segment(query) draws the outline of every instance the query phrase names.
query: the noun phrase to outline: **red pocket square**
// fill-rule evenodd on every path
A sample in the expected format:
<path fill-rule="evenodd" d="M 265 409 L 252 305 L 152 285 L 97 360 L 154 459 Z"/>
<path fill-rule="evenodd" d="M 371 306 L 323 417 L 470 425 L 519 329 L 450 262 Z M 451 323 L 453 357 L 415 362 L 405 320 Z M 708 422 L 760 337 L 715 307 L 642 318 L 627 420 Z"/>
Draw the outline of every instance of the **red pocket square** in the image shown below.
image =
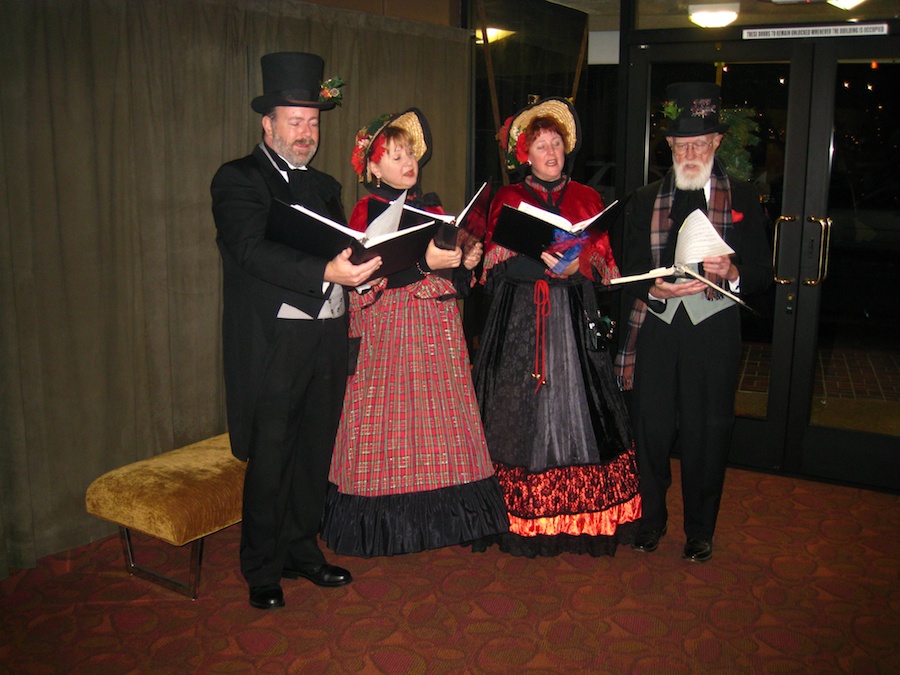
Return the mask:
<path fill-rule="evenodd" d="M 741 222 L 743 220 L 744 214 L 741 212 L 734 210 L 732 210 L 732 221 L 735 223 Z"/>

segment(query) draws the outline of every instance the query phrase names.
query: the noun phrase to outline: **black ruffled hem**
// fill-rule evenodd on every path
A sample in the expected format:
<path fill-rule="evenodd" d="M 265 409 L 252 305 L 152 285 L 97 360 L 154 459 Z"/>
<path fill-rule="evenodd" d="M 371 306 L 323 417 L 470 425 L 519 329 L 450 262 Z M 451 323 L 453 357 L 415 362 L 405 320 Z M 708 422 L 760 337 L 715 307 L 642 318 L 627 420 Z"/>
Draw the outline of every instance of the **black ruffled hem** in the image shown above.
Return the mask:
<path fill-rule="evenodd" d="M 610 536 L 572 535 L 541 535 L 530 537 L 525 537 L 508 532 L 483 538 L 472 543 L 472 552 L 484 552 L 491 546 L 496 544 L 502 552 L 515 556 L 531 558 L 539 557 L 552 557 L 565 553 L 588 555 L 593 557 L 614 556 L 618 545 L 631 544 L 640 522 L 632 522 L 619 525 L 615 534 Z"/>
<path fill-rule="evenodd" d="M 329 548 L 338 554 L 363 557 L 383 556 L 410 553 L 452 545 L 465 544 L 508 531 L 508 518 L 502 492 L 495 475 L 476 482 L 421 492 L 375 497 L 364 497 L 340 493 L 335 485 L 330 485 L 326 503 L 322 537 Z"/>

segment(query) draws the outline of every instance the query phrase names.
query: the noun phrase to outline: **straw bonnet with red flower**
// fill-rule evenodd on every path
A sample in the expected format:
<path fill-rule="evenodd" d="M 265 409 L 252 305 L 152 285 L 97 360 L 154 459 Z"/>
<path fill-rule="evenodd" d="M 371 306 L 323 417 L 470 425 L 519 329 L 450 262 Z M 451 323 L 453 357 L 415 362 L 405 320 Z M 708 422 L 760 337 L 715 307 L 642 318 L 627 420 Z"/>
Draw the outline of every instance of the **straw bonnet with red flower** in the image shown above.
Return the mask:
<path fill-rule="evenodd" d="M 528 141 L 526 134 L 529 125 L 535 118 L 546 117 L 554 119 L 566 135 L 565 153 L 568 158 L 579 149 L 581 141 L 581 136 L 579 119 L 571 103 L 566 99 L 558 97 L 550 97 L 532 104 L 507 119 L 497 136 L 497 138 L 505 152 L 507 171 L 515 172 L 528 162 Z"/>
<path fill-rule="evenodd" d="M 412 152 L 417 159 L 420 167 L 430 159 L 431 151 L 431 135 L 425 118 L 417 108 L 411 108 L 401 113 L 388 113 L 377 116 L 365 126 L 359 130 L 351 157 L 351 162 L 360 182 L 368 186 L 372 184 L 373 178 L 368 166 L 370 161 L 377 164 L 382 158 L 385 148 L 384 130 L 390 127 L 395 127 L 403 130 L 411 145 Z"/>

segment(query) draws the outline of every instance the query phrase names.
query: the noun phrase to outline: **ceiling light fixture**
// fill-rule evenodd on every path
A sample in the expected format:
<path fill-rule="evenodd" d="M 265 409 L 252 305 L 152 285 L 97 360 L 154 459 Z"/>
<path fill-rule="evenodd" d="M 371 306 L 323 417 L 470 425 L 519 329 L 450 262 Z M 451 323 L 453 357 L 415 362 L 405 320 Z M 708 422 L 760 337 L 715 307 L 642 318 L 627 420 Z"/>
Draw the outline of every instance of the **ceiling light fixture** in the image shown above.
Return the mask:
<path fill-rule="evenodd" d="M 850 10 L 854 8 L 866 0 L 828 0 L 828 4 L 843 10 Z"/>
<path fill-rule="evenodd" d="M 740 9 L 740 3 L 728 3 L 724 4 L 689 5 L 689 12 L 690 20 L 697 25 L 706 28 L 714 28 L 727 26 L 736 20 Z"/>
<path fill-rule="evenodd" d="M 488 27 L 487 29 L 488 43 L 494 43 L 515 34 L 515 31 L 511 31 L 502 29 Z M 476 38 L 476 44 L 484 44 L 481 30 L 478 28 L 475 32 Z"/>

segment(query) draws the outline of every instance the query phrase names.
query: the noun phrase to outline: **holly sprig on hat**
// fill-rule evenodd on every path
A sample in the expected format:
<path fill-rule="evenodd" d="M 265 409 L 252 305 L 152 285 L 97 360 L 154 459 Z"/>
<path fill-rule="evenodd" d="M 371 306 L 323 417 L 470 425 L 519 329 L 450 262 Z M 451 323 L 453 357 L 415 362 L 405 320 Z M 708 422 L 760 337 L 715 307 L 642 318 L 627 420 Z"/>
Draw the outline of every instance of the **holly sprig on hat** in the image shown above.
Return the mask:
<path fill-rule="evenodd" d="M 338 77 L 332 77 L 321 84 L 321 88 L 318 98 L 319 102 L 333 102 L 339 106 L 342 102 L 342 93 L 339 88 L 346 84 L 342 78 Z"/>
<path fill-rule="evenodd" d="M 665 101 L 662 107 L 662 111 L 665 116 L 671 120 L 675 120 L 680 116 L 684 109 L 677 105 L 676 101 Z"/>
<path fill-rule="evenodd" d="M 366 126 L 360 129 L 357 134 L 355 144 L 351 156 L 351 163 L 356 173 L 362 177 L 366 167 L 366 156 L 372 139 L 384 126 L 393 117 L 389 112 L 376 117 Z"/>

